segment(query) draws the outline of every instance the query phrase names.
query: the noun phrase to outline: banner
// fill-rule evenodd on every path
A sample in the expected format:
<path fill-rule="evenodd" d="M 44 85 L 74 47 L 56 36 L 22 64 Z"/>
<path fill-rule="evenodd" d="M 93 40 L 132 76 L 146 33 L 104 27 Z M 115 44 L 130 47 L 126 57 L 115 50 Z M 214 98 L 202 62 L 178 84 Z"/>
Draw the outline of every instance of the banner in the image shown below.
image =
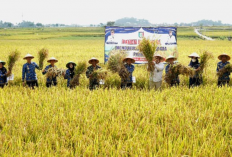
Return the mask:
<path fill-rule="evenodd" d="M 134 58 L 137 64 L 146 63 L 148 63 L 143 55 L 143 54 L 138 51 L 137 47 L 141 40 L 145 37 L 145 38 L 149 38 L 151 40 L 157 40 L 158 46 L 155 53 L 157 53 L 161 55 L 166 58 L 167 56 L 172 55 L 178 58 L 177 43 L 177 28 L 175 27 L 122 27 L 110 26 L 106 26 L 105 29 L 105 57 L 104 61 L 107 62 L 110 55 L 111 54 L 116 51 L 121 50 L 125 51 L 126 52 L 128 56 L 130 56 Z"/>

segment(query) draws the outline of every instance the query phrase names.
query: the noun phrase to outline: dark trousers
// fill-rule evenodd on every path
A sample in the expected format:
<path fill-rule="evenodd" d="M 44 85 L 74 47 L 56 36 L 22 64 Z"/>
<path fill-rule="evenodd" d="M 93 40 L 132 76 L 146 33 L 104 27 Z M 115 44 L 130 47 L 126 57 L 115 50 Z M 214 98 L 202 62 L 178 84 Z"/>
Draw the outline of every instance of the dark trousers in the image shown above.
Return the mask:
<path fill-rule="evenodd" d="M 132 83 L 121 83 L 121 89 L 129 88 L 130 90 L 133 86 L 133 84 Z"/>
<path fill-rule="evenodd" d="M 176 83 L 171 83 L 171 87 L 175 86 L 179 86 L 179 82 L 174 82 Z"/>
<path fill-rule="evenodd" d="M 1 84 L 0 87 L 0 88 L 4 88 L 5 84 Z"/>
<path fill-rule="evenodd" d="M 57 86 L 57 82 L 47 82 L 46 85 L 47 88 L 50 88 L 52 86 Z"/>
<path fill-rule="evenodd" d="M 38 87 L 38 83 L 36 79 L 35 81 L 26 81 L 27 86 L 33 89 L 34 89 L 35 86 Z"/>
<path fill-rule="evenodd" d="M 221 87 L 226 85 L 229 86 L 229 81 L 218 81 L 218 87 Z"/>
<path fill-rule="evenodd" d="M 190 78 L 189 81 L 189 88 L 193 87 L 198 86 L 201 84 L 202 80 L 202 79 L 198 77 L 199 78 L 197 78 L 193 77 L 195 78 Z"/>

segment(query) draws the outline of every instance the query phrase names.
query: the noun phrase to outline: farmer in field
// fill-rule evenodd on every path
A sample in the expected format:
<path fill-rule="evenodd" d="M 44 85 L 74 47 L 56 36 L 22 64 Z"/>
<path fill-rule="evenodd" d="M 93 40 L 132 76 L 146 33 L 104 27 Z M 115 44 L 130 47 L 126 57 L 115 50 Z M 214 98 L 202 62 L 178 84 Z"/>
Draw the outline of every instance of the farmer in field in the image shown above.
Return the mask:
<path fill-rule="evenodd" d="M 227 62 L 230 60 L 230 56 L 224 53 L 220 55 L 219 54 L 218 59 L 222 61 L 218 62 L 216 71 L 218 72 L 222 70 L 227 64 L 230 64 L 230 62 Z M 221 87 L 225 85 L 229 85 L 230 77 L 230 72 L 224 72 L 222 76 L 218 78 L 218 87 Z"/>
<path fill-rule="evenodd" d="M 121 80 L 121 88 L 123 89 L 128 88 L 132 88 L 132 84 L 133 82 L 132 78 L 132 74 L 134 70 L 134 65 L 131 64 L 136 62 L 135 61 L 132 57 L 127 57 L 123 59 L 123 62 L 127 64 L 124 65 L 128 72 L 129 72 L 129 76 L 127 80 Z"/>
<path fill-rule="evenodd" d="M 3 88 L 7 83 L 7 75 L 11 72 L 7 72 L 7 69 L 4 67 L 5 63 L 5 62 L 0 60 L 0 88 Z"/>
<path fill-rule="evenodd" d="M 96 70 L 102 68 L 96 64 L 100 63 L 99 62 L 99 60 L 93 57 L 93 59 L 92 57 L 89 61 L 89 65 L 90 64 L 92 65 L 88 67 L 86 73 L 86 77 L 89 78 L 89 89 L 91 90 L 96 89 L 99 85 L 98 79 L 93 77 L 93 75 L 92 75 L 95 69 Z"/>
<path fill-rule="evenodd" d="M 153 62 L 152 63 L 153 67 L 154 65 L 154 71 L 150 73 L 150 77 L 149 86 L 150 90 L 153 89 L 155 89 L 155 91 L 161 90 L 162 81 L 162 77 L 164 66 L 164 64 L 162 63 L 164 60 L 164 59 L 161 55 L 157 54 L 154 57 L 155 61 Z"/>
<path fill-rule="evenodd" d="M 31 60 L 35 57 L 30 54 L 27 54 L 23 59 L 27 60 L 27 63 L 24 64 L 22 70 L 22 81 L 24 86 L 26 81 L 27 86 L 33 89 L 34 89 L 35 86 L 38 87 L 37 76 L 35 70 L 36 69 L 40 70 L 38 65 L 34 62 L 31 62 Z"/>
<path fill-rule="evenodd" d="M 170 68 L 174 66 L 175 63 L 174 62 L 177 58 L 171 55 L 167 57 L 166 61 L 168 64 L 165 69 L 165 73 L 167 74 L 171 72 L 170 69 Z M 177 75 L 176 73 L 175 78 L 174 77 L 172 81 L 171 79 L 171 84 L 169 85 L 174 86 L 178 86 L 180 82 L 178 74 Z"/>
<path fill-rule="evenodd" d="M 56 68 L 55 63 L 59 62 L 58 61 L 55 57 L 52 57 L 46 61 L 51 64 L 47 66 L 46 66 L 44 70 L 43 69 L 42 73 L 44 76 L 48 71 L 50 68 Z M 56 77 L 58 76 L 53 76 L 50 78 L 51 77 L 47 77 L 46 83 L 46 87 L 48 87 L 48 88 L 52 86 L 56 86 L 57 84 L 57 78 Z"/>
<path fill-rule="evenodd" d="M 187 57 L 191 58 L 190 64 L 188 66 L 196 70 L 194 71 L 196 72 L 194 76 L 192 77 L 190 77 L 189 82 L 189 88 L 192 87 L 199 86 L 202 82 L 202 77 L 199 73 L 200 67 L 199 58 L 200 56 L 195 52 L 191 54 Z"/>
<path fill-rule="evenodd" d="M 67 87 L 70 87 L 70 82 L 73 78 L 75 73 L 74 72 L 74 68 L 75 70 L 76 63 L 75 63 L 71 61 L 67 63 L 66 66 L 68 69 L 66 71 L 64 78 L 67 79 Z"/>

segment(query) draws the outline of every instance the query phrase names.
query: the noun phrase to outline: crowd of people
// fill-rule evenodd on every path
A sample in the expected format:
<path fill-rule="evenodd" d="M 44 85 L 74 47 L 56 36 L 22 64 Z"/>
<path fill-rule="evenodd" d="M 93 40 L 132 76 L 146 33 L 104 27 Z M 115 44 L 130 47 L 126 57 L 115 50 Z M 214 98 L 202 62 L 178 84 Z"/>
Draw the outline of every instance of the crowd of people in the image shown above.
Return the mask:
<path fill-rule="evenodd" d="M 52 57 L 46 61 L 50 64 L 43 69 L 38 68 L 40 67 L 34 62 L 32 62 L 33 57 L 31 54 L 27 54 L 23 59 L 27 61 L 22 68 L 22 81 L 23 85 L 26 85 L 31 88 L 38 87 L 37 75 L 35 69 L 42 70 L 42 75 L 45 75 L 51 67 L 56 67 L 55 65 L 58 61 L 56 58 Z M 156 54 L 152 63 L 154 70 L 150 73 L 149 88 L 152 90 L 161 90 L 162 80 L 164 67 L 166 74 L 170 72 L 170 68 L 174 65 L 177 58 L 171 55 L 166 58 L 167 65 L 164 64 L 165 58 L 158 54 Z M 189 88 L 201 85 L 202 81 L 202 77 L 199 73 L 200 67 L 199 58 L 200 56 L 195 52 L 187 57 L 191 58 L 190 62 L 188 66 L 195 69 L 195 75 L 189 78 Z M 97 58 L 92 58 L 87 62 L 91 65 L 87 69 L 86 76 L 89 80 L 89 89 L 91 90 L 96 89 L 99 85 L 99 80 L 92 75 L 94 71 L 102 68 L 98 65 L 99 61 Z M 123 59 L 125 67 L 129 73 L 128 79 L 121 82 L 121 88 L 123 89 L 128 88 L 132 88 L 133 84 L 133 80 L 132 78 L 135 67 L 133 64 L 136 61 L 131 57 L 127 57 Z M 74 70 L 76 65 L 77 64 L 71 61 L 66 64 L 67 69 L 64 75 L 64 79 L 67 79 L 67 86 L 70 87 L 70 82 L 75 74 Z M 7 77 L 11 72 L 4 67 L 6 63 L 0 60 L 0 87 L 4 87 L 7 83 Z M 228 64 L 230 64 L 229 59 L 230 61 L 230 56 L 224 53 L 218 56 L 219 61 L 217 65 L 216 72 L 218 72 L 224 68 Z M 230 77 L 230 72 L 228 71 L 218 78 L 218 86 L 220 87 L 225 85 L 229 85 Z M 51 77 L 53 78 L 47 77 L 46 81 L 46 85 L 48 88 L 52 86 L 57 86 L 57 76 Z M 178 86 L 181 82 L 177 73 L 171 82 L 171 86 Z"/>

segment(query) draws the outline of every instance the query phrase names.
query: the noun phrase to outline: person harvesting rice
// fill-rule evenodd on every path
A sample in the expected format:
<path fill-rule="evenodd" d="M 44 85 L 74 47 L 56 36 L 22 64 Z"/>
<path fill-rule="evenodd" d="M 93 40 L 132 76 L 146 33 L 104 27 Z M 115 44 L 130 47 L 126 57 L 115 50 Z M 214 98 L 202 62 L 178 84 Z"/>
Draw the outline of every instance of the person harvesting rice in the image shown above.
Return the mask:
<path fill-rule="evenodd" d="M 149 87 L 150 89 L 161 90 L 162 81 L 162 77 L 164 66 L 164 64 L 162 63 L 164 60 L 164 59 L 161 55 L 157 54 L 154 56 L 155 60 L 156 61 L 151 62 L 152 67 L 153 65 L 152 69 L 154 69 L 154 70 L 150 72 L 150 76 Z M 151 67 L 148 66 L 148 70 L 150 70 Z"/>
<path fill-rule="evenodd" d="M 46 66 L 44 70 L 43 69 L 42 73 L 44 76 L 47 72 L 48 73 L 49 70 L 56 70 L 55 62 L 56 63 L 59 61 L 54 57 L 52 57 L 46 61 L 51 64 L 47 66 Z M 56 75 L 51 75 L 53 76 L 47 76 L 46 85 L 48 88 L 52 86 L 56 86 L 57 84 L 57 80 L 56 76 L 57 77 Z"/>
<path fill-rule="evenodd" d="M 174 62 L 177 58 L 171 55 L 167 57 L 166 61 L 168 64 L 165 69 L 165 71 L 166 75 L 172 71 L 170 71 L 171 67 L 173 67 L 175 63 Z M 179 85 L 180 82 L 178 74 L 174 74 L 174 78 L 171 80 L 170 84 L 171 86 L 175 86 Z"/>
<path fill-rule="evenodd" d="M 88 67 L 86 73 L 86 77 L 89 78 L 89 89 L 91 90 L 96 89 L 99 85 L 98 79 L 94 77 L 93 76 L 93 72 L 96 70 L 101 69 L 101 67 L 97 65 L 99 62 L 99 60 L 98 59 L 93 57 L 94 58 L 92 58 L 88 61 L 90 62 L 88 63 L 92 65 Z"/>
<path fill-rule="evenodd" d="M 190 67 L 196 70 L 194 71 L 196 72 L 194 76 L 192 77 L 190 77 L 189 82 L 189 88 L 191 87 L 198 86 L 202 83 L 202 79 L 200 74 L 199 73 L 200 68 L 201 70 L 199 60 L 197 60 L 201 57 L 195 52 L 191 54 L 187 57 L 191 58 L 191 60 L 189 66 Z"/>
<path fill-rule="evenodd" d="M 230 64 L 230 62 L 227 62 L 230 60 L 230 56 L 225 53 L 224 53 L 218 56 L 219 61 L 220 59 L 221 61 L 217 63 L 217 70 L 216 68 L 217 73 L 222 72 L 225 66 Z M 225 85 L 229 85 L 230 77 L 230 71 L 226 71 L 222 73 L 222 76 L 219 76 L 218 79 L 218 87 L 222 87 L 223 84 L 223 86 Z"/>
<path fill-rule="evenodd" d="M 27 63 L 24 64 L 22 70 L 22 81 L 24 86 L 26 81 L 27 86 L 28 86 L 33 89 L 34 89 L 35 86 L 38 87 L 37 76 L 35 70 L 36 69 L 40 70 L 38 65 L 34 62 L 31 62 L 31 60 L 35 57 L 30 54 L 27 54 L 23 59 L 27 60 Z"/>
<path fill-rule="evenodd" d="M 131 64 L 136 62 L 135 61 L 132 57 L 127 57 L 123 59 L 123 62 L 127 63 L 124 65 L 128 72 L 129 72 L 129 76 L 127 80 L 123 80 L 122 78 L 121 83 L 121 87 L 122 89 L 127 88 L 132 88 L 132 82 L 133 84 L 132 78 L 132 74 L 134 70 L 134 65 Z"/>
<path fill-rule="evenodd" d="M 66 66 L 68 69 L 66 71 L 64 78 L 67 79 L 67 87 L 70 87 L 70 82 L 73 78 L 75 74 L 74 70 L 76 65 L 77 64 L 71 61 L 67 63 Z"/>
<path fill-rule="evenodd" d="M 7 76 L 10 72 L 9 70 L 7 73 L 7 69 L 4 67 L 5 63 L 5 62 L 0 60 L 0 87 L 3 88 L 7 83 Z"/>

